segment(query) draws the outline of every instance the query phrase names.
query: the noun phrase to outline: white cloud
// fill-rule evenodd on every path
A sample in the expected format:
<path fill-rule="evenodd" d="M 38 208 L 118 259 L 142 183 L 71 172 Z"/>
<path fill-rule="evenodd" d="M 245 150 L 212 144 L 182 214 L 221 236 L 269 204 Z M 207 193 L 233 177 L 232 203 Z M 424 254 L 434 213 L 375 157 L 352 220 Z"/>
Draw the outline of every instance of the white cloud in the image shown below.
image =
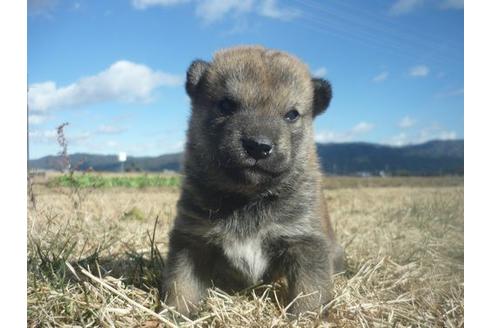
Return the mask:
<path fill-rule="evenodd" d="M 349 130 L 344 132 L 338 132 L 326 130 L 319 132 L 315 134 L 315 141 L 320 143 L 335 142 L 348 142 L 353 141 L 360 136 L 369 132 L 373 130 L 374 126 L 373 124 L 365 122 L 360 122 Z"/>
<path fill-rule="evenodd" d="M 410 13 L 416 11 L 416 10 L 425 6 L 430 7 L 434 9 L 447 10 L 453 9 L 462 10 L 464 7 L 464 0 L 424 0 L 396 0 L 391 6 L 389 10 L 389 14 L 393 16 L 397 16 Z"/>
<path fill-rule="evenodd" d="M 409 13 L 413 11 L 423 4 L 424 0 L 397 0 L 390 8 L 389 12 L 390 14 L 395 16 Z"/>
<path fill-rule="evenodd" d="M 443 0 L 440 5 L 441 9 L 463 9 L 464 7 L 464 0 Z"/>
<path fill-rule="evenodd" d="M 399 133 L 399 134 L 389 138 L 390 139 L 386 143 L 394 146 L 402 146 L 410 143 L 409 140 L 409 138 L 407 134 L 403 132 Z"/>
<path fill-rule="evenodd" d="M 89 140 L 93 137 L 93 133 L 89 132 L 90 131 L 85 131 L 77 133 L 73 133 L 69 131 L 66 133 L 66 137 L 69 147 L 72 145 L 72 146 L 77 145 L 84 145 Z"/>
<path fill-rule="evenodd" d="M 344 142 L 348 141 L 346 137 L 343 133 L 333 132 L 335 131 L 330 131 L 324 130 L 326 131 L 321 131 L 315 134 L 315 141 L 320 143 L 337 142 Z"/>
<path fill-rule="evenodd" d="M 426 127 L 415 133 L 411 135 L 405 132 L 401 132 L 398 134 L 387 139 L 385 143 L 391 145 L 397 146 L 401 146 L 411 144 L 417 144 L 422 143 L 433 140 L 452 140 L 457 139 L 457 134 L 455 131 L 451 131 L 444 128 L 438 124 L 433 124 L 433 125 Z"/>
<path fill-rule="evenodd" d="M 398 124 L 399 127 L 402 128 L 409 128 L 415 125 L 416 121 L 409 116 L 406 116 L 402 118 Z"/>
<path fill-rule="evenodd" d="M 437 124 L 425 128 L 420 131 L 416 141 L 420 143 L 432 140 L 452 140 L 457 138 L 457 136 L 456 132 L 447 130 Z"/>
<path fill-rule="evenodd" d="M 442 140 L 452 140 L 457 139 L 457 135 L 456 132 L 452 131 L 441 131 L 438 136 L 437 139 Z"/>
<path fill-rule="evenodd" d="M 100 125 L 97 130 L 98 133 L 103 134 L 118 134 L 126 131 L 127 129 L 123 127 L 121 127 L 110 125 Z"/>
<path fill-rule="evenodd" d="M 374 82 L 380 82 L 385 81 L 388 77 L 389 76 L 389 72 L 385 71 L 382 72 L 374 77 L 372 80 Z"/>
<path fill-rule="evenodd" d="M 374 127 L 374 125 L 370 123 L 364 122 L 360 122 L 351 129 L 352 134 L 363 134 L 371 131 Z"/>
<path fill-rule="evenodd" d="M 221 20 L 227 15 L 232 15 L 236 19 L 245 14 L 254 13 L 261 16 L 274 19 L 289 20 L 296 18 L 301 14 L 301 11 L 292 7 L 280 7 L 276 0 L 201 0 L 195 1 L 195 14 L 206 23 L 212 23 Z M 140 10 L 158 6 L 164 7 L 182 4 L 191 0 L 132 0 L 133 7 Z"/>
<path fill-rule="evenodd" d="M 35 143 L 48 143 L 54 145 L 58 145 L 57 140 L 57 129 L 48 129 L 46 130 L 33 130 L 28 132 L 29 141 Z M 75 133 L 68 131 L 64 131 L 65 137 L 67 141 L 69 150 L 70 153 L 70 147 L 75 145 L 79 145 L 84 143 L 92 137 L 92 133 L 86 131 L 82 132 Z"/>
<path fill-rule="evenodd" d="M 324 67 L 319 67 L 319 68 L 313 71 L 312 74 L 315 77 L 321 78 L 327 75 L 327 69 Z"/>
<path fill-rule="evenodd" d="M 207 23 L 211 23 L 219 20 L 227 14 L 231 13 L 236 15 L 246 13 L 252 11 L 253 7 L 253 0 L 204 0 L 200 1 L 196 8 L 196 15 L 201 18 Z"/>
<path fill-rule="evenodd" d="M 119 143 L 113 140 L 110 140 L 106 142 L 105 145 L 106 147 L 111 148 L 115 148 L 119 146 Z"/>
<path fill-rule="evenodd" d="M 464 88 L 457 88 L 459 89 L 455 89 L 441 92 L 435 94 L 436 97 L 439 98 L 444 98 L 458 96 L 463 96 L 464 94 Z"/>
<path fill-rule="evenodd" d="M 40 83 L 36 83 L 29 86 L 28 100 L 30 110 L 36 112 L 44 112 L 58 108 L 68 108 L 75 107 L 108 101 L 123 101 L 127 102 L 146 101 L 150 100 L 152 92 L 157 88 L 161 86 L 173 86 L 182 84 L 183 77 L 153 70 L 146 66 L 128 61 L 121 60 L 114 63 L 107 69 L 95 75 L 83 78 L 67 86 L 57 87 L 56 83 L 52 81 L 48 81 Z"/>
<path fill-rule="evenodd" d="M 80 12 L 85 10 L 87 6 L 79 1 L 75 1 L 70 4 L 66 4 L 64 5 L 68 5 L 69 10 L 73 12 Z"/>
<path fill-rule="evenodd" d="M 28 116 L 28 121 L 30 125 L 37 125 L 41 124 L 46 121 L 46 116 L 42 115 L 37 115 L 33 114 Z"/>
<path fill-rule="evenodd" d="M 424 77 L 428 75 L 430 71 L 429 67 L 425 65 L 419 65 L 412 67 L 409 71 L 409 75 L 415 77 Z"/>
<path fill-rule="evenodd" d="M 100 125 L 99 127 L 91 131 L 85 130 L 74 131 L 71 129 L 64 129 L 64 133 L 68 146 L 68 153 L 103 151 L 108 148 L 114 148 L 120 144 L 114 140 L 106 141 L 102 141 L 98 139 L 98 135 L 114 135 L 126 131 L 126 128 L 109 125 Z M 43 130 L 39 129 L 29 131 L 28 135 L 30 142 L 38 144 L 40 143 L 49 144 L 57 148 L 57 152 L 59 149 L 57 138 L 57 128 Z"/>
<path fill-rule="evenodd" d="M 135 143 L 123 145 L 120 145 L 120 148 L 125 149 L 129 155 L 134 156 L 141 156 L 158 155 L 165 154 L 182 152 L 184 150 L 185 142 L 184 140 L 171 140 L 168 138 L 163 138 L 161 139 L 156 139 L 155 142 Z"/>
<path fill-rule="evenodd" d="M 258 28 L 258 24 L 252 24 L 245 18 L 247 17 L 235 17 L 235 19 L 231 27 L 225 29 L 221 31 L 220 35 L 226 37 L 241 34 L 249 30 L 253 30 Z"/>
<path fill-rule="evenodd" d="M 180 4 L 185 3 L 190 1 L 188 0 L 132 0 L 132 3 L 135 8 L 138 9 L 142 10 L 153 6 L 162 6 L 162 7 Z"/>
<path fill-rule="evenodd" d="M 259 5 L 259 13 L 260 15 L 272 18 L 286 20 L 290 20 L 300 15 L 300 11 L 296 9 L 292 8 L 279 8 L 276 0 L 262 0 Z"/>
<path fill-rule="evenodd" d="M 56 138 L 57 134 L 56 129 L 50 129 L 48 130 L 33 130 L 28 132 L 28 136 L 30 141 L 41 143 L 54 142 L 56 143 Z"/>
<path fill-rule="evenodd" d="M 58 0 L 28 0 L 27 5 L 29 15 L 35 16 L 39 15 L 41 16 L 50 17 L 54 11 L 58 4 Z"/>

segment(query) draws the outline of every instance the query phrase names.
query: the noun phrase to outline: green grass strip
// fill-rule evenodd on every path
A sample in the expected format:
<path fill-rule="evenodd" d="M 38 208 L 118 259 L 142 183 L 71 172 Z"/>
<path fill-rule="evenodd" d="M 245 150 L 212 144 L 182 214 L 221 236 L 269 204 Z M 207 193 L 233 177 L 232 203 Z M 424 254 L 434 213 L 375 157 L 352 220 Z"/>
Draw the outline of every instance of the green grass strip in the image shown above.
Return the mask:
<path fill-rule="evenodd" d="M 142 175 L 138 176 L 109 176 L 89 174 L 71 175 L 67 174 L 51 179 L 48 184 L 51 187 L 91 188 L 100 188 L 123 187 L 133 188 L 156 187 L 168 187 L 179 186 L 181 183 L 181 177 L 177 176 Z"/>

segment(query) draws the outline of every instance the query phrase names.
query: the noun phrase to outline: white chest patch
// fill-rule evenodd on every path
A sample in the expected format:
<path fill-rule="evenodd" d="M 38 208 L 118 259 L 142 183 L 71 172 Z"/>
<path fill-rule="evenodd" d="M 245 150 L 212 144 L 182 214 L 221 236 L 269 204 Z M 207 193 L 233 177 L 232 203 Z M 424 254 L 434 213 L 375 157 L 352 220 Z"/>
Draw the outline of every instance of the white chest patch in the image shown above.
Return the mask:
<path fill-rule="evenodd" d="M 224 252 L 234 267 L 250 278 L 252 283 L 256 283 L 260 281 L 267 267 L 267 260 L 264 255 L 261 246 L 261 238 L 250 238 L 237 241 L 226 241 L 223 245 Z"/>

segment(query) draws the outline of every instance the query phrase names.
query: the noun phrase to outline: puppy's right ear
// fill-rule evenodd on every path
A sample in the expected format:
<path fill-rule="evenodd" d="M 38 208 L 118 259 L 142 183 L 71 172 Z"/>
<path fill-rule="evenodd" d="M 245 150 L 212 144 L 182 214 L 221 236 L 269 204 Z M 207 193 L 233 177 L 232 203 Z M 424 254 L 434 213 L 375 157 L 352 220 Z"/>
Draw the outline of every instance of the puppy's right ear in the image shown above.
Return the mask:
<path fill-rule="evenodd" d="M 203 75 L 207 69 L 211 65 L 205 61 L 199 59 L 192 62 L 192 63 L 188 69 L 187 73 L 186 86 L 186 90 L 191 99 L 196 95 L 197 87 L 200 82 Z"/>

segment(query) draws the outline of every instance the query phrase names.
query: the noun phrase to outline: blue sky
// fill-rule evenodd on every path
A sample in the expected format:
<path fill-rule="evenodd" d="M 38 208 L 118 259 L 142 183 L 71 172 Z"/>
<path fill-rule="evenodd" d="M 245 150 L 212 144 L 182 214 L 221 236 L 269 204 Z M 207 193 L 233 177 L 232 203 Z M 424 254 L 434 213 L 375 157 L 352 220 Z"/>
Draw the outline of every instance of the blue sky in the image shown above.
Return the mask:
<path fill-rule="evenodd" d="M 313 74 L 331 80 L 334 96 L 331 107 L 315 121 L 316 140 L 320 142 L 339 142 L 360 141 L 399 145 L 424 142 L 428 140 L 463 138 L 464 121 L 463 30 L 463 0 L 329 0 L 298 0 L 286 1 L 264 0 L 122 0 L 114 1 L 28 0 L 28 36 L 29 124 L 30 158 L 58 153 L 55 127 L 64 122 L 69 122 L 66 131 L 70 152 L 113 153 L 124 151 L 134 156 L 153 155 L 182 151 L 189 114 L 189 101 L 183 86 L 186 69 L 194 58 L 209 60 L 215 50 L 239 44 L 257 44 L 286 51 L 296 55 L 308 64 Z"/>

